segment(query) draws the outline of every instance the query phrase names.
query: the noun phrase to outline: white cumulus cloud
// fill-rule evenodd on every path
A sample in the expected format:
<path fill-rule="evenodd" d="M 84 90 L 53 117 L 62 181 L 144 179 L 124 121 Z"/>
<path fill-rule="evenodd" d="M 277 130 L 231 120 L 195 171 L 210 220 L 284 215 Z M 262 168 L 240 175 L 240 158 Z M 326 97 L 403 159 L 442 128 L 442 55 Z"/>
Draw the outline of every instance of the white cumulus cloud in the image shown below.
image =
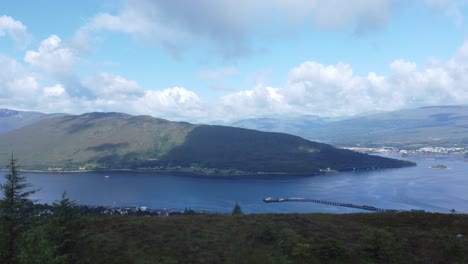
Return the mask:
<path fill-rule="evenodd" d="M 135 113 L 144 113 L 159 117 L 171 118 L 177 120 L 188 120 L 186 119 L 198 120 L 207 118 L 207 109 L 203 107 L 203 102 L 195 92 L 186 89 L 182 87 L 174 87 L 161 90 L 147 90 L 142 97 L 138 98 L 132 102 L 132 108 Z"/>
<path fill-rule="evenodd" d="M 309 114 L 327 116 L 347 116 L 372 111 L 386 111 L 431 105 L 464 104 L 468 101 L 468 90 L 466 86 L 468 79 L 467 40 L 455 54 L 453 58 L 444 62 L 433 62 L 422 68 L 418 68 L 415 63 L 399 59 L 392 62 L 389 66 L 391 73 L 386 76 L 370 72 L 366 75 L 354 75 L 351 65 L 340 63 L 333 65 L 324 65 L 318 62 L 308 61 L 292 69 L 288 76 L 288 82 L 281 88 L 260 87 L 231 94 L 221 98 L 222 106 L 230 113 L 239 113 L 239 118 L 250 116 L 260 116 L 284 114 Z"/>
<path fill-rule="evenodd" d="M 19 43 L 24 44 L 29 41 L 31 37 L 29 33 L 27 31 L 27 27 L 20 21 L 16 20 L 9 16 L 3 15 L 1 16 L 0 17 L 0 37 L 8 35 L 9 36 L 15 41 Z"/>
<path fill-rule="evenodd" d="M 0 85 L 0 102 L 3 104 L 16 104 L 23 105 L 34 99 L 37 95 L 39 91 L 39 84 L 36 78 L 31 74 L 19 63 L 14 59 L 2 56 L 0 58 L 0 65 L 2 69 L 0 72 L 0 83 L 3 85 Z"/>
<path fill-rule="evenodd" d="M 0 95 L 0 106 L 16 109 L 35 110 L 42 111 L 59 112 L 74 111 L 73 103 L 69 99 L 68 95 L 61 84 L 56 84 L 49 86 L 43 86 L 41 76 L 27 70 L 22 64 L 11 58 L 5 57 L 0 57 L 0 66 L 2 67 L 2 71 L 0 71 Z"/>
<path fill-rule="evenodd" d="M 77 62 L 78 58 L 71 49 L 63 46 L 62 41 L 59 37 L 55 35 L 51 35 L 46 39 L 41 42 L 39 46 L 37 51 L 30 50 L 26 52 L 23 60 L 33 66 L 40 68 L 46 72 L 52 74 L 62 73 L 70 71 L 70 68 Z"/>
<path fill-rule="evenodd" d="M 66 93 L 65 89 L 61 84 L 57 84 L 52 86 L 46 87 L 42 90 L 44 90 L 44 95 L 47 97 L 60 97 L 65 95 Z"/>
<path fill-rule="evenodd" d="M 240 118 L 244 116 L 261 116 L 270 115 L 278 113 L 289 113 L 293 108 L 286 102 L 283 94 L 281 94 L 281 89 L 270 87 L 266 87 L 260 85 L 251 90 L 247 90 L 223 96 L 220 101 L 221 105 L 218 106 L 217 113 L 219 114 L 219 118 L 228 119 Z"/>

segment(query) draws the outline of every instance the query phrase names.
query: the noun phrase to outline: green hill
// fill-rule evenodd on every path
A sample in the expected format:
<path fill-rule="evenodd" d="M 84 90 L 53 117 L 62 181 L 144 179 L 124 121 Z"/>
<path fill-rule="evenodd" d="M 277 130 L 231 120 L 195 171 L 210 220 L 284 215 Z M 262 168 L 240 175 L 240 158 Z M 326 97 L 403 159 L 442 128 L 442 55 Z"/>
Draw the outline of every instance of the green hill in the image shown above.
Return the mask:
<path fill-rule="evenodd" d="M 369 168 L 391 168 L 411 165 L 411 163 L 376 156 L 364 155 L 354 152 L 335 148 L 329 145 L 309 141 L 299 137 L 281 133 L 263 132 L 253 130 L 219 126 L 209 126 L 203 125 L 195 128 L 189 133 L 184 143 L 176 147 L 165 156 L 164 160 L 185 166 L 197 164 L 198 166 L 225 169 L 234 169 L 251 172 L 282 173 L 315 173 L 327 168 L 340 171 L 345 170 Z"/>
<path fill-rule="evenodd" d="M 176 145 L 181 144 L 189 130 L 193 129 L 194 124 L 171 122 L 146 116 L 134 116 L 117 113 L 90 113 L 77 116 L 68 116 L 44 120 L 0 136 L 0 154 L 4 157 L 12 152 L 19 158 L 23 168 L 36 169 L 45 169 L 49 167 L 63 167 L 69 169 L 77 169 L 83 166 L 92 169 L 97 167 L 116 168 L 128 168 L 132 162 L 143 160 L 157 160 Z"/>
<path fill-rule="evenodd" d="M 5 161 L 12 152 L 19 158 L 23 168 L 34 169 L 61 168 L 65 170 L 92 169 L 140 169 L 144 168 L 209 173 L 267 172 L 272 173 L 317 173 L 326 168 L 341 170 L 356 168 L 390 168 L 414 165 L 412 163 L 356 153 L 309 141 L 296 136 L 278 133 L 271 133 L 231 127 L 198 125 L 181 122 L 172 122 L 147 116 L 134 116 L 118 113 L 89 113 L 84 115 L 59 117 L 40 121 L 0 136 L 0 154 Z"/>

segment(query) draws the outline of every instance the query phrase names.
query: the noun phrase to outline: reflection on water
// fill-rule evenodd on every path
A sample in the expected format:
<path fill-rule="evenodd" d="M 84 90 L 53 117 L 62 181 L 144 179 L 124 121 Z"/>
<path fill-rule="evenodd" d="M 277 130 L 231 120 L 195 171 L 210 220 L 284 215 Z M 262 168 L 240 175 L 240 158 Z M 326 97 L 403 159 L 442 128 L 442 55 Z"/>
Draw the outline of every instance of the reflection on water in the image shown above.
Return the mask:
<path fill-rule="evenodd" d="M 133 172 L 104 172 L 59 174 L 41 173 L 31 173 L 25 174 L 34 187 L 42 189 L 32 197 L 42 202 L 50 203 L 60 198 L 62 192 L 67 191 L 68 195 L 82 204 L 118 206 L 147 206 L 151 208 L 170 208 L 182 211 L 186 206 L 198 210 L 207 210 L 213 212 L 230 212 L 237 201 L 245 213 L 289 213 L 293 212 L 302 213 L 314 212 L 337 213 L 362 212 L 361 210 L 310 203 L 274 203 L 266 204 L 261 200 L 266 197 L 299 197 L 369 205 L 381 208 L 398 209 L 420 209 L 448 213 L 453 208 L 459 212 L 468 213 L 468 163 L 460 159 L 444 156 L 424 157 L 426 158 L 410 157 L 406 158 L 418 162 L 418 166 L 409 168 L 348 172 L 332 175 L 310 176 L 268 176 L 264 175 L 225 177 L 160 175 L 155 173 Z M 439 164 L 445 164 L 449 169 L 443 170 L 435 170 L 430 167 Z"/>

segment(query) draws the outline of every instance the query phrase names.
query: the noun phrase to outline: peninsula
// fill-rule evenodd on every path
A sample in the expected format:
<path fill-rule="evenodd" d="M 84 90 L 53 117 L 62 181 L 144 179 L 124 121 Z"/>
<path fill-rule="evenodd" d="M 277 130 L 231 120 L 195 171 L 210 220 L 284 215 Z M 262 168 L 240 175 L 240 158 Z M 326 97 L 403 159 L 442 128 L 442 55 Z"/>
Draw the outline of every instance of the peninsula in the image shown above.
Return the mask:
<path fill-rule="evenodd" d="M 79 115 L 69 115 L 45 119 L 9 132 L 0 136 L 0 154 L 5 161 L 12 152 L 19 158 L 23 169 L 48 171 L 52 170 L 56 171 L 119 170 L 123 169 L 194 173 L 215 175 L 230 174 L 322 174 L 326 172 L 363 169 L 393 168 L 413 166 L 411 162 L 358 153 L 307 140 L 300 137 L 282 133 L 267 132 L 223 126 L 197 125 L 184 122 L 173 122 L 148 116 L 136 116 L 120 113 L 104 113 L 96 112 Z"/>

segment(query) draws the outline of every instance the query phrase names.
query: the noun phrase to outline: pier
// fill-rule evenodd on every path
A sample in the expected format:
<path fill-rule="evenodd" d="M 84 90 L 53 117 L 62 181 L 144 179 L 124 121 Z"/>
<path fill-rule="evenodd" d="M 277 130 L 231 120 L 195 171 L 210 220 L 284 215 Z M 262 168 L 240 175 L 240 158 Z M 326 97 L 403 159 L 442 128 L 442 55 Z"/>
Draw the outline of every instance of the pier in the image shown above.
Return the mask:
<path fill-rule="evenodd" d="M 310 202 L 329 205 L 353 208 L 371 211 L 378 212 L 387 212 L 396 211 L 398 210 L 391 209 L 375 208 L 377 207 L 366 205 L 357 205 L 349 203 L 345 203 L 337 202 L 322 200 L 315 199 L 299 198 L 277 198 L 269 197 L 262 200 L 266 203 L 279 202 Z"/>

